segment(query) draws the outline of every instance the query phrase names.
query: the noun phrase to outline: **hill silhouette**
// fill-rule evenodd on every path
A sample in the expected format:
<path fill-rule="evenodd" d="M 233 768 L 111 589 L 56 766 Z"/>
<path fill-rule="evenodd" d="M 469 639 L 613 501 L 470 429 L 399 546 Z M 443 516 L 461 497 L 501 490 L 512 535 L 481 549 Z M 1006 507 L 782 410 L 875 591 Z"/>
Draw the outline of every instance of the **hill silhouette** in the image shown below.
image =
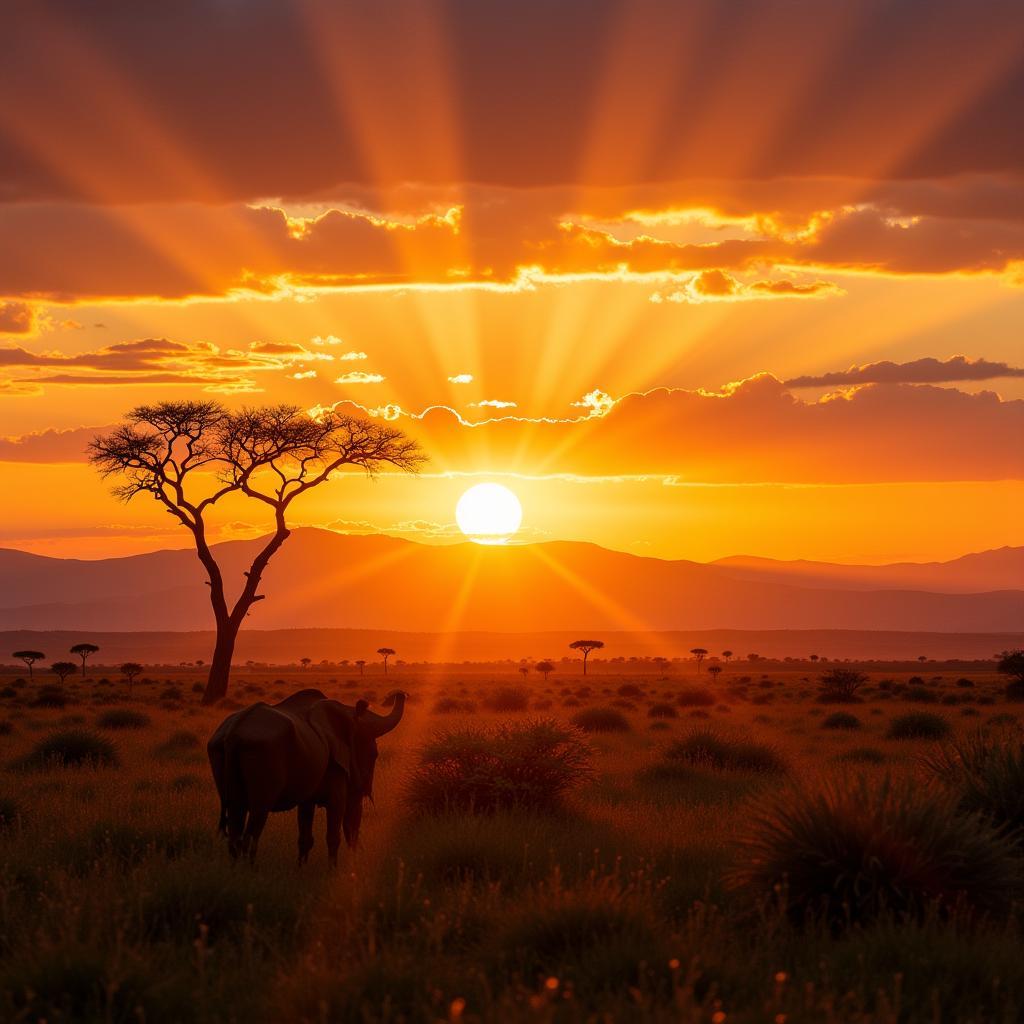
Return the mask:
<path fill-rule="evenodd" d="M 959 592 L 967 575 L 957 563 L 919 568 L 934 581 L 931 591 L 906 588 L 910 568 L 826 566 L 820 574 L 787 570 L 793 563 L 733 564 L 733 559 L 713 564 L 645 558 L 574 541 L 489 547 L 466 543 L 432 547 L 386 536 L 350 536 L 304 527 L 296 530 L 265 573 L 264 600 L 250 615 L 246 628 L 363 628 L 442 632 L 458 629 L 507 632 L 549 630 L 808 629 L 916 630 L 946 632 L 1017 631 L 1024 620 L 1024 589 L 991 589 L 970 593 Z M 211 617 L 202 570 L 193 552 L 185 549 L 93 561 L 54 558 L 0 549 L 0 629 L 191 630 L 210 628 Z M 239 587 L 259 540 L 223 542 L 215 548 L 229 586 Z M 1020 548 L 989 554 L 998 565 L 1019 557 Z M 1003 569 L 992 569 L 991 579 L 1004 580 Z M 852 571 L 870 569 L 863 579 Z"/>

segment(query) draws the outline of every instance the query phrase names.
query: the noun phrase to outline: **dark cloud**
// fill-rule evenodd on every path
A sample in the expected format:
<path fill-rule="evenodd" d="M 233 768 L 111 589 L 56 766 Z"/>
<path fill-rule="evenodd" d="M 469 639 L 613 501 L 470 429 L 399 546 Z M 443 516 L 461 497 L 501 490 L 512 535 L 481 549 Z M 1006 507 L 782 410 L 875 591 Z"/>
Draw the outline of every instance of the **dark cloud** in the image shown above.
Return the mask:
<path fill-rule="evenodd" d="M 26 302 L 0 300 L 0 334 L 32 334 L 35 328 L 35 315 L 33 307 Z"/>
<path fill-rule="evenodd" d="M 1010 366 L 1002 362 L 992 362 L 983 358 L 971 359 L 961 354 L 944 360 L 928 357 L 900 364 L 889 360 L 851 367 L 844 371 L 836 371 L 818 375 L 805 375 L 786 381 L 786 386 L 791 388 L 814 387 L 831 387 L 872 383 L 937 383 L 979 381 L 994 379 L 1024 377 L 1024 368 Z"/>
<path fill-rule="evenodd" d="M 671 4 L 654 0 L 493 0 L 393 0 L 387 5 L 304 2 L 196 0 L 160 5 L 54 0 L 6 5 L 0 46 L 0 95 L 16 98 L 0 114 L 0 198 L 226 199 L 311 192 L 340 182 L 469 181 L 529 186 L 570 182 L 593 184 L 708 178 L 853 175 L 904 179 L 945 177 L 972 172 L 1021 172 L 1024 154 L 1018 114 L 1024 107 L 1024 7 L 1010 2 L 846 3 L 695 0 Z"/>

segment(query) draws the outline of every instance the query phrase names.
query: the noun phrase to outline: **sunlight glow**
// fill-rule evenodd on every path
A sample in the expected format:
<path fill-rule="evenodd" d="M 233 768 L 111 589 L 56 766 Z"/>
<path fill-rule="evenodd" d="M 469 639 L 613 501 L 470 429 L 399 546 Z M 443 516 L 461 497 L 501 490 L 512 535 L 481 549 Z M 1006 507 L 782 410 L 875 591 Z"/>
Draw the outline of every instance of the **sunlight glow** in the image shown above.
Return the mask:
<path fill-rule="evenodd" d="M 503 485 L 494 483 L 482 483 L 469 488 L 463 494 L 456 505 L 456 520 L 460 529 L 466 536 L 479 543 L 503 543 L 516 533 L 522 521 L 522 508 L 518 497 L 508 488 Z"/>

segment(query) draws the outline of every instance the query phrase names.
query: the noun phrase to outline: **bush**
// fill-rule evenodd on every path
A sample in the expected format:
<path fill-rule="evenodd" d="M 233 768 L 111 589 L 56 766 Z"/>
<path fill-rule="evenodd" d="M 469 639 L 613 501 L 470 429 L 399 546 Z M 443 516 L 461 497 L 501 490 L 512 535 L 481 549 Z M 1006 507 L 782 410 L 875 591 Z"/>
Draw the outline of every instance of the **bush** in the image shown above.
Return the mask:
<path fill-rule="evenodd" d="M 102 728 L 112 730 L 140 729 L 149 725 L 151 721 L 147 715 L 135 710 L 121 708 L 108 711 L 99 716 L 97 720 L 97 725 Z"/>
<path fill-rule="evenodd" d="M 979 731 L 968 737 L 952 742 L 925 759 L 925 764 L 954 799 L 959 810 L 965 813 L 981 815 L 997 828 L 1015 833 L 1017 842 L 1024 840 L 1024 750 L 1019 735 L 987 735 Z"/>
<path fill-rule="evenodd" d="M 571 720 L 574 725 L 586 732 L 627 732 L 631 728 L 628 719 L 620 712 L 612 708 L 602 708 L 598 707 L 581 710 L 572 716 Z"/>
<path fill-rule="evenodd" d="M 707 728 L 695 730 L 671 745 L 665 752 L 662 766 L 669 769 L 680 765 L 724 771 L 740 771 L 756 773 L 777 774 L 785 773 L 787 769 L 785 762 L 773 747 L 744 738 L 736 739 L 724 737 Z"/>
<path fill-rule="evenodd" d="M 821 690 L 819 700 L 824 703 L 854 703 L 859 701 L 856 693 L 867 681 L 867 676 L 857 670 L 837 667 L 820 676 Z"/>
<path fill-rule="evenodd" d="M 729 884 L 757 898 L 779 899 L 787 915 L 798 923 L 819 915 L 834 928 L 871 921 L 884 915 L 919 919 L 936 906 L 942 911 L 975 909 L 987 913 L 1004 914 L 1012 904 L 1018 878 L 1014 846 L 980 818 L 959 813 L 952 801 L 909 780 L 871 785 L 863 777 L 852 786 L 835 782 L 815 791 L 792 789 L 774 796 L 761 796 L 759 803 L 750 807 L 746 832 L 737 840 L 737 866 L 728 877 Z"/>
<path fill-rule="evenodd" d="M 622 684 L 616 691 L 619 697 L 631 699 L 639 699 L 643 697 L 644 691 L 638 685 L 632 684 Z"/>
<path fill-rule="evenodd" d="M 939 715 L 926 712 L 913 712 L 893 718 L 886 735 L 890 739 L 943 739 L 952 733 L 952 727 L 947 719 Z"/>
<path fill-rule="evenodd" d="M 838 730 L 851 730 L 860 728 L 862 723 L 856 716 L 846 712 L 836 712 L 827 716 L 821 723 L 822 728 Z"/>
<path fill-rule="evenodd" d="M 502 688 L 485 697 L 483 703 L 488 710 L 496 712 L 519 712 L 528 710 L 529 704 L 529 695 L 525 690 L 514 688 Z"/>
<path fill-rule="evenodd" d="M 413 772 L 407 795 L 409 804 L 416 810 L 435 813 L 447 811 L 468 812 L 491 812 L 502 809 L 553 810 L 560 808 L 566 793 L 592 775 L 592 754 L 577 733 L 549 720 L 542 720 L 531 723 L 459 730 L 442 735 L 428 743 L 421 752 L 419 763 Z"/>
<path fill-rule="evenodd" d="M 926 689 L 908 689 L 901 695 L 903 700 L 908 702 L 925 703 L 938 703 L 939 696 L 935 691 Z"/>
<path fill-rule="evenodd" d="M 676 710 L 672 705 L 664 703 L 655 703 L 648 710 L 648 716 L 654 718 L 677 718 L 678 714 Z"/>
<path fill-rule="evenodd" d="M 442 697 L 435 704 L 433 708 L 433 713 L 438 714 L 464 713 L 471 714 L 476 711 L 476 705 L 473 701 L 467 700 L 461 700 L 449 697 Z"/>
<path fill-rule="evenodd" d="M 682 707 L 708 707 L 713 706 L 716 702 L 716 698 L 710 691 L 695 687 L 686 689 L 679 693 L 675 702 Z"/>
<path fill-rule="evenodd" d="M 55 767 L 82 767 L 116 766 L 119 762 L 114 745 L 105 738 L 87 730 L 79 729 L 70 729 L 54 733 L 37 743 L 31 752 L 19 761 L 16 766 L 26 770 L 37 770 Z"/>
<path fill-rule="evenodd" d="M 186 730 L 178 730 L 155 748 L 154 753 L 157 757 L 171 758 L 197 750 L 200 746 L 200 739 L 193 732 Z"/>
<path fill-rule="evenodd" d="M 60 688 L 56 686 L 48 685 L 42 687 L 31 704 L 36 707 L 53 708 L 64 708 L 70 701 L 68 695 Z"/>

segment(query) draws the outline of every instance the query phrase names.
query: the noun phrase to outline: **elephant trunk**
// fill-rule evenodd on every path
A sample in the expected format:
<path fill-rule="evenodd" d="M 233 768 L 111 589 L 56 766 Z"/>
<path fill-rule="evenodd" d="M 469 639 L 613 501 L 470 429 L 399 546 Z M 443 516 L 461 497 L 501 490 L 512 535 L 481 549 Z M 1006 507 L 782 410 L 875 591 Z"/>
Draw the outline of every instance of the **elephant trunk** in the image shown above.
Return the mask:
<path fill-rule="evenodd" d="M 361 715 L 367 729 L 374 738 L 378 738 L 393 730 L 400 722 L 404 714 L 406 695 L 403 691 L 396 691 L 394 695 L 394 704 L 389 714 L 383 715 L 367 710 Z"/>

